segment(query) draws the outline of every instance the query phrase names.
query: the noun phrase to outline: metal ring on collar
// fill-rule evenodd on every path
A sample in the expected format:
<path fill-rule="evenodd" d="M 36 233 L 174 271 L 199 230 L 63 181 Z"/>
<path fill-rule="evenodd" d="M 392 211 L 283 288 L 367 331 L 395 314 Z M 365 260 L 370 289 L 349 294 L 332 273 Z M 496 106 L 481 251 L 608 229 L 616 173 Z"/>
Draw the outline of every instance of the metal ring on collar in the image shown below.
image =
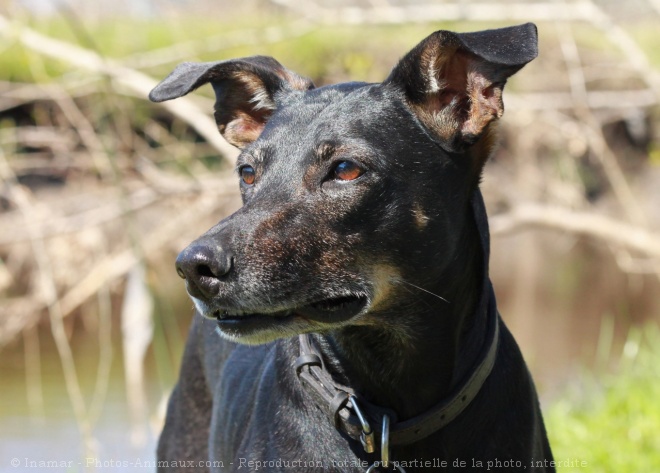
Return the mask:
<path fill-rule="evenodd" d="M 386 468 L 389 466 L 389 438 L 390 420 L 388 415 L 383 415 L 382 425 L 381 442 L 381 458 L 383 466 Z"/>

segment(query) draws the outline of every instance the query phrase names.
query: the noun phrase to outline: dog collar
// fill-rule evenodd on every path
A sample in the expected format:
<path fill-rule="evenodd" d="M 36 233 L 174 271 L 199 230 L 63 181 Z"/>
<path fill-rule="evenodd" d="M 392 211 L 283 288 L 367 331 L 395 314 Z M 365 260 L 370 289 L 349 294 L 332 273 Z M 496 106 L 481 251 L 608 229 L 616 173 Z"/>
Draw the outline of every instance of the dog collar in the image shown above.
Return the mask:
<path fill-rule="evenodd" d="M 386 416 L 390 418 L 389 443 L 394 446 L 413 444 L 440 430 L 458 417 L 477 395 L 493 368 L 496 359 L 499 337 L 499 318 L 491 288 L 487 311 L 489 325 L 485 342 L 477 362 L 464 381 L 454 390 L 450 396 L 423 413 L 410 419 L 399 421 L 394 411 L 371 403 L 351 388 L 337 383 L 326 369 L 319 351 L 314 346 L 312 337 L 308 334 L 299 335 L 300 353 L 294 364 L 298 378 L 311 395 L 318 406 L 328 414 L 336 428 L 344 432 L 355 440 L 360 440 L 366 452 L 371 453 L 375 451 L 373 425 L 377 434 L 381 432 L 382 419 Z"/>

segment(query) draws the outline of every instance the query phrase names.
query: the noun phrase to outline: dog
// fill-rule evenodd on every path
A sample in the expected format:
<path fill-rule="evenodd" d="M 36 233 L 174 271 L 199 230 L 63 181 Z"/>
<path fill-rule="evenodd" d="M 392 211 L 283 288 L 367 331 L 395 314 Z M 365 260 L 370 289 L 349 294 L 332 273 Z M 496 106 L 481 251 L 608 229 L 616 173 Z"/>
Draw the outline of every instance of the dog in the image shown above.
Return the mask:
<path fill-rule="evenodd" d="M 220 134 L 241 151 L 236 166 L 243 206 L 185 248 L 175 262 L 198 314 L 190 330 L 179 379 L 171 397 L 158 448 L 158 466 L 163 471 L 371 472 L 376 471 L 554 471 L 554 464 L 533 382 L 514 339 L 500 318 L 488 274 L 489 238 L 486 214 L 479 187 L 483 167 L 495 145 L 497 123 L 503 112 L 502 92 L 508 78 L 537 56 L 537 28 L 531 23 L 506 28 L 466 33 L 435 31 L 401 59 L 382 83 L 351 82 L 316 88 L 311 81 L 291 71 L 272 58 L 261 56 L 207 63 L 182 63 L 149 94 L 153 102 L 176 99 L 209 82 L 216 93 L 215 118 Z"/>

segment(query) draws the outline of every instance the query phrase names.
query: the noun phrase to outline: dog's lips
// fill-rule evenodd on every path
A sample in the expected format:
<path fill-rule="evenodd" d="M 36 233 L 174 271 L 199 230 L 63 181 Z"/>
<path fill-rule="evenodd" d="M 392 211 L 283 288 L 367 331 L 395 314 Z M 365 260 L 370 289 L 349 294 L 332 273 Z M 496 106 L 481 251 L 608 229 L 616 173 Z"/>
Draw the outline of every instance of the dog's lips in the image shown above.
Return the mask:
<path fill-rule="evenodd" d="M 360 313 L 366 306 L 368 301 L 367 297 L 351 295 L 351 296 L 338 297 L 319 301 L 295 310 L 295 312 L 304 318 L 324 322 L 341 322 L 349 319 Z"/>
<path fill-rule="evenodd" d="M 227 329 L 233 332 L 237 330 L 246 330 L 251 331 L 261 329 L 266 329 L 271 326 L 286 323 L 294 319 L 313 321 L 329 324 L 344 322 L 361 313 L 368 303 L 367 296 L 346 296 L 321 300 L 301 307 L 276 312 L 266 313 L 257 312 L 253 313 L 233 312 L 229 310 L 218 309 L 213 313 L 220 329 Z"/>
<path fill-rule="evenodd" d="M 274 319 L 280 320 L 290 318 L 295 315 L 292 310 L 268 313 L 233 313 L 227 310 L 216 310 L 213 314 L 218 322 L 236 323 L 253 319 L 276 320 Z"/>
<path fill-rule="evenodd" d="M 244 332 L 248 333 L 266 329 L 273 326 L 287 323 L 295 318 L 295 314 L 289 311 L 278 313 L 263 314 L 259 313 L 238 315 L 231 315 L 223 310 L 216 312 L 216 319 L 219 329 L 236 336 Z"/>

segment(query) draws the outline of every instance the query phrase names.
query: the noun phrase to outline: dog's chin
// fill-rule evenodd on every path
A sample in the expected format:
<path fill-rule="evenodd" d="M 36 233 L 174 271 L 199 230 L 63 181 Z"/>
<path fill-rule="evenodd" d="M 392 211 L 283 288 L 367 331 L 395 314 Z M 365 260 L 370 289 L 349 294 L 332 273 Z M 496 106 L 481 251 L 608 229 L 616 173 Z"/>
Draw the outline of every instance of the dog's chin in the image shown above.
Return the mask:
<path fill-rule="evenodd" d="M 352 295 L 325 299 L 302 306 L 273 312 L 268 310 L 240 311 L 215 307 L 197 299 L 193 299 L 198 312 L 206 318 L 215 320 L 217 324 L 217 331 L 223 337 L 234 342 L 252 345 L 267 343 L 282 338 L 287 338 L 304 333 L 328 331 L 351 323 L 354 319 L 367 312 L 370 304 L 367 296 Z"/>

